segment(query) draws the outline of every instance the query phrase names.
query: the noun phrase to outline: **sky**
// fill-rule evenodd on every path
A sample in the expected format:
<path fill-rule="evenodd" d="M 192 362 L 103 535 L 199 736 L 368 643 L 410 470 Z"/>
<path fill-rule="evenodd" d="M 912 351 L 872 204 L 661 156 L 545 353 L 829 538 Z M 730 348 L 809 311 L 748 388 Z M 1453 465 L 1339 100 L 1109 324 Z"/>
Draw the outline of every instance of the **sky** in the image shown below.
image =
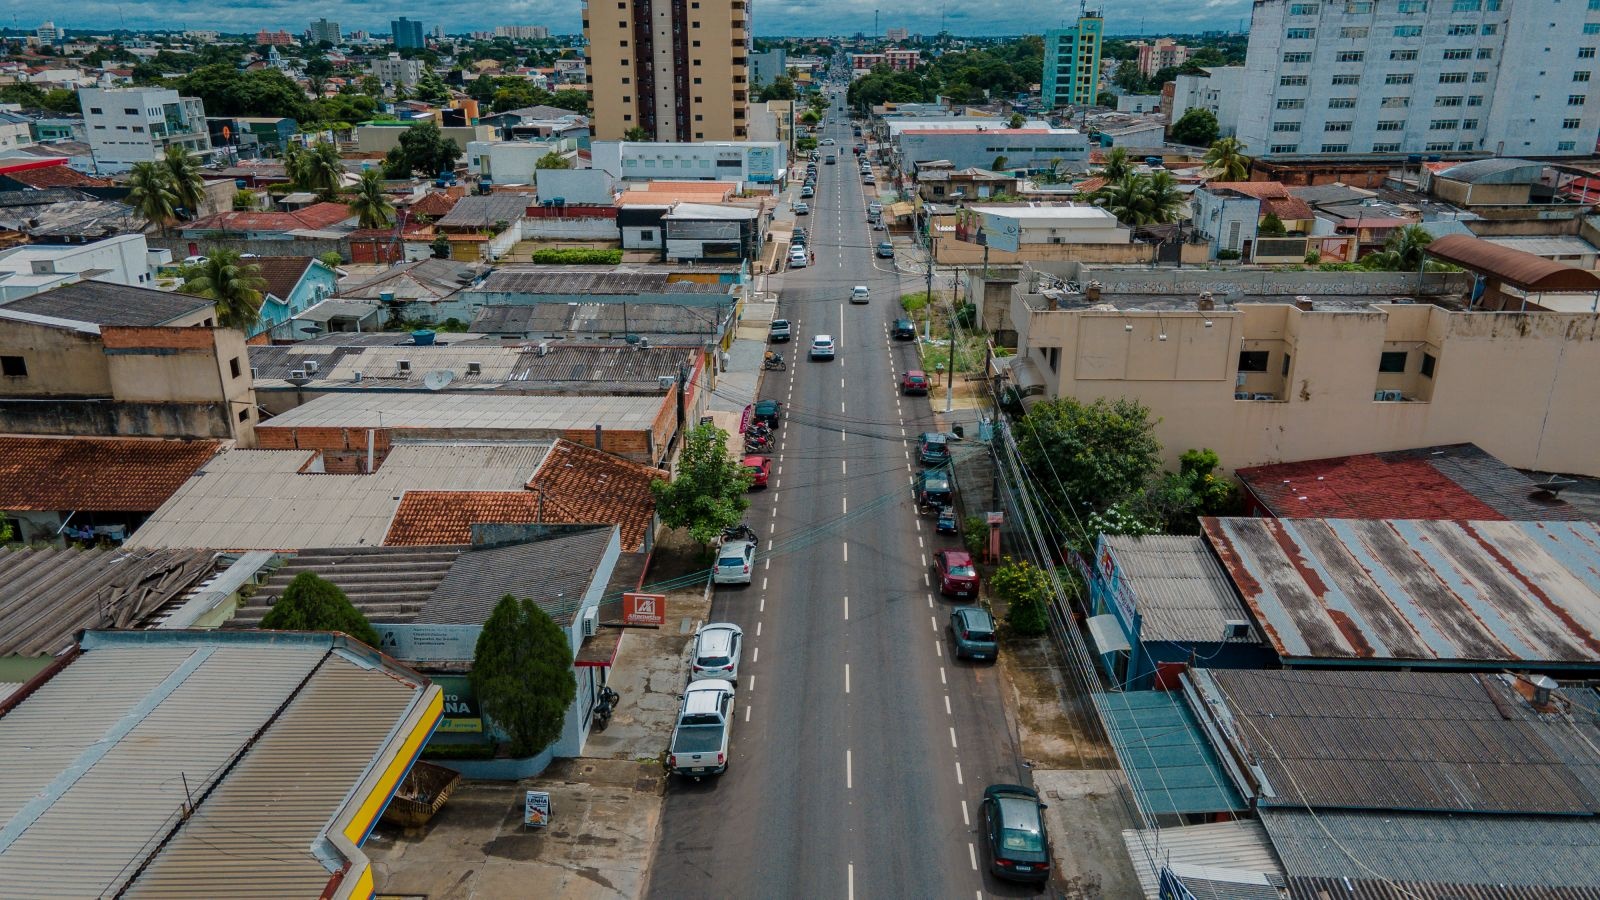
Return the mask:
<path fill-rule="evenodd" d="M 305 31 L 310 21 L 325 16 L 345 28 L 387 33 L 389 20 L 402 15 L 422 21 L 428 32 L 438 23 L 449 33 L 491 29 L 496 25 L 545 25 L 555 33 L 576 33 L 581 25 L 579 0 L 504 0 L 487 4 L 478 0 L 428 0 L 407 8 L 406 0 L 127 0 L 76 0 L 54 5 L 33 0 L 0 0 L 1 25 L 33 29 L 51 12 L 58 26 L 90 32 L 112 28 L 211 29 L 235 32 L 282 28 L 296 34 Z M 952 34 L 973 36 L 1032 33 L 1061 24 L 1077 15 L 1076 3 L 1016 3 L 1009 0 L 947 0 L 943 3 L 886 3 L 881 0 L 752 0 L 754 32 L 761 36 L 871 33 L 877 9 L 879 28 L 906 27 L 913 33 L 936 33 L 942 21 Z M 1123 35 L 1195 32 L 1212 29 L 1234 30 L 1248 20 L 1252 0 L 1172 0 L 1158 4 L 1123 2 L 1102 4 L 1108 34 Z"/>

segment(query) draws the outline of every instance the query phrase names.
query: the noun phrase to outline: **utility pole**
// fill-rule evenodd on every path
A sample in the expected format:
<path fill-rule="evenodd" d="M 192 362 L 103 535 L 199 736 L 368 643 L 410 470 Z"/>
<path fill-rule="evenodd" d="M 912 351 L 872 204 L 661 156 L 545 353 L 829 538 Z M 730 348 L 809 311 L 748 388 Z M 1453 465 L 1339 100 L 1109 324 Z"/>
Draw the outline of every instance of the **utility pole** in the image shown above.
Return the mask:
<path fill-rule="evenodd" d="M 930 235 L 927 251 L 926 286 L 926 307 L 928 311 L 928 317 L 925 323 L 924 341 L 931 339 L 931 322 L 933 315 L 932 283 L 933 279 L 933 261 L 932 240 Z"/>
<path fill-rule="evenodd" d="M 953 384 L 955 372 L 954 359 L 956 340 L 956 306 L 953 298 L 950 310 L 949 331 L 949 352 L 948 356 L 945 412 L 947 416 L 953 411 Z"/>
<path fill-rule="evenodd" d="M 678 371 L 677 386 L 677 424 L 680 440 L 686 441 L 686 433 L 685 429 L 686 419 L 686 396 L 687 368 L 686 364 L 680 363 Z"/>

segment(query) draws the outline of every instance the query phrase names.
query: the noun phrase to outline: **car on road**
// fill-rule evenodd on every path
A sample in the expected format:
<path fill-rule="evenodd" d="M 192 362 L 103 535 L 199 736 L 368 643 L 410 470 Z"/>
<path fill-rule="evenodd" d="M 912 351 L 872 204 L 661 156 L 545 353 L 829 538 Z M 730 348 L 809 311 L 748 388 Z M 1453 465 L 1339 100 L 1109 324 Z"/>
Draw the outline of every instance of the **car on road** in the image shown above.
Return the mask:
<path fill-rule="evenodd" d="M 793 207 L 794 215 L 799 216 L 809 215 L 810 211 L 810 208 L 808 204 L 804 202 L 796 202 Z"/>
<path fill-rule="evenodd" d="M 669 745 L 667 767 L 672 773 L 699 778 L 709 774 L 720 774 L 727 769 L 735 693 L 732 683 L 721 679 L 692 681 L 684 693 L 679 715 Z"/>
<path fill-rule="evenodd" d="M 853 304 L 870 302 L 870 292 L 867 286 L 863 285 L 856 285 L 852 289 L 849 301 Z"/>
<path fill-rule="evenodd" d="M 776 400 L 764 399 L 755 403 L 752 412 L 752 422 L 763 424 L 774 430 L 779 428 L 782 409 L 782 403 Z"/>
<path fill-rule="evenodd" d="M 752 580 L 753 563 L 756 544 L 753 540 L 727 540 L 718 548 L 717 557 L 713 571 L 713 581 L 717 584 L 750 584 Z"/>
<path fill-rule="evenodd" d="M 886 230 L 885 224 L 880 218 L 872 221 L 873 230 L 882 231 Z"/>
<path fill-rule="evenodd" d="M 825 165 L 836 165 L 836 156 L 830 153 L 825 159 Z"/>
<path fill-rule="evenodd" d="M 962 606 L 954 609 L 950 615 L 949 633 L 953 641 L 954 655 L 957 659 L 969 658 L 994 661 L 997 657 L 998 647 L 995 637 L 994 619 L 987 610 L 976 606 Z"/>
<path fill-rule="evenodd" d="M 837 143 L 835 139 L 831 138 L 824 138 L 820 143 L 821 146 L 833 146 Z"/>
<path fill-rule="evenodd" d="M 903 318 L 895 319 L 891 326 L 891 337 L 898 340 L 914 340 L 917 338 L 915 324 L 911 319 Z"/>
<path fill-rule="evenodd" d="M 936 466 L 946 464 L 951 460 L 947 434 L 939 432 L 924 432 L 918 438 L 918 459 L 922 464 Z"/>
<path fill-rule="evenodd" d="M 875 177 L 870 171 L 862 174 L 862 183 L 870 185 L 875 183 Z"/>
<path fill-rule="evenodd" d="M 812 198 L 814 195 L 814 190 L 811 186 L 807 185 L 802 187 L 800 194 L 800 198 Z"/>
<path fill-rule="evenodd" d="M 731 623 L 709 623 L 702 626 L 696 631 L 690 678 L 691 682 L 712 679 L 725 680 L 737 686 L 739 666 L 742 648 L 742 628 Z"/>
<path fill-rule="evenodd" d="M 876 219 L 880 217 L 882 213 L 883 207 L 881 202 L 874 200 L 869 203 L 867 209 L 869 218 Z"/>
<path fill-rule="evenodd" d="M 902 374 L 900 381 L 900 393 L 907 396 L 914 395 L 926 396 L 929 392 L 929 381 L 925 372 L 921 370 L 911 370 Z"/>
<path fill-rule="evenodd" d="M 945 549 L 934 552 L 933 569 L 941 595 L 965 598 L 978 598 L 981 590 L 980 578 L 970 554 L 966 550 L 952 549 Z"/>
<path fill-rule="evenodd" d="M 893 243 L 889 241 L 882 241 L 877 244 L 875 254 L 879 258 L 891 259 L 895 257 Z"/>
<path fill-rule="evenodd" d="M 1045 882 L 1050 876 L 1049 840 L 1042 812 L 1048 807 L 1041 802 L 1036 791 L 1020 785 L 994 784 L 985 789 L 981 808 L 991 871 L 998 877 L 1012 880 Z"/>
<path fill-rule="evenodd" d="M 806 250 L 802 247 L 791 248 L 789 256 L 789 264 L 790 268 L 803 268 L 807 266 L 808 262 L 808 258 Z"/>
<path fill-rule="evenodd" d="M 924 470 L 914 481 L 914 497 L 920 509 L 937 508 L 953 505 L 953 498 L 948 471 L 942 469 Z"/>
<path fill-rule="evenodd" d="M 867 149 L 865 142 L 859 142 L 855 144 L 854 149 L 856 153 L 864 153 Z M 860 136 L 861 132 L 860 128 L 854 128 L 854 136 Z"/>
<path fill-rule="evenodd" d="M 749 489 L 764 488 L 768 486 L 772 467 L 771 457 L 757 454 L 745 455 L 740 465 L 751 478 Z"/>
<path fill-rule="evenodd" d="M 788 319 L 773 319 L 769 326 L 769 341 L 775 343 L 786 343 L 790 341 L 792 336 L 792 327 Z"/>
<path fill-rule="evenodd" d="M 809 352 L 810 358 L 814 360 L 834 360 L 836 349 L 833 338 L 828 335 L 817 335 L 813 339 Z"/>

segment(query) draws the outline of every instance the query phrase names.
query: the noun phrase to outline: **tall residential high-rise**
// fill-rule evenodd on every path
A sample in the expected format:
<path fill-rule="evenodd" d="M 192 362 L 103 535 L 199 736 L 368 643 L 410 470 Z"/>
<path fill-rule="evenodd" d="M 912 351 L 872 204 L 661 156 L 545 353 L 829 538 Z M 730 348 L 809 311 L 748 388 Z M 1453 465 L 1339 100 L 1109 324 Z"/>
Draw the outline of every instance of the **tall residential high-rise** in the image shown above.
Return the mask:
<path fill-rule="evenodd" d="M 42 44 L 51 44 L 65 39 L 65 29 L 57 27 L 53 21 L 45 21 L 35 31 L 36 39 Z"/>
<path fill-rule="evenodd" d="M 583 19 L 587 79 L 592 88 L 594 137 L 598 140 L 619 140 L 634 128 L 640 128 L 650 141 L 712 141 L 745 140 L 748 136 L 748 56 L 750 47 L 749 0 L 699 0 L 695 3 L 659 0 L 620 0 L 617 10 L 607 4 L 585 3 Z"/>
<path fill-rule="evenodd" d="M 1093 105 L 1098 91 L 1103 25 L 1101 14 L 1096 11 L 1085 11 L 1072 28 L 1047 30 L 1044 36 L 1044 64 L 1041 84 L 1042 102 L 1046 110 L 1072 105 Z"/>
<path fill-rule="evenodd" d="M 1152 76 L 1161 69 L 1182 66 L 1187 60 L 1191 52 L 1189 48 L 1170 38 L 1158 38 L 1153 43 L 1142 41 L 1135 41 L 1131 44 L 1138 50 L 1137 64 L 1140 72 L 1147 77 Z"/>
<path fill-rule="evenodd" d="M 1507 156 L 1589 155 L 1600 132 L 1600 96 L 1590 103 L 1600 63 L 1600 2 L 1551 3 L 1546 0 L 1401 0 L 1333 2 L 1302 0 L 1255 0 L 1237 134 L 1251 154 L 1487 152 Z"/>
<path fill-rule="evenodd" d="M 308 37 L 311 43 L 315 44 L 325 41 L 336 46 L 342 42 L 342 36 L 339 23 L 323 18 L 311 22 L 308 31 Z"/>
<path fill-rule="evenodd" d="M 495 26 L 493 33 L 494 37 L 510 38 L 514 40 L 543 40 L 549 38 L 549 29 L 545 26 L 521 25 L 510 25 L 508 26 Z"/>
<path fill-rule="evenodd" d="M 391 32 L 393 42 L 398 49 L 420 49 L 425 47 L 424 28 L 420 21 L 411 20 L 403 16 L 391 21 Z"/>

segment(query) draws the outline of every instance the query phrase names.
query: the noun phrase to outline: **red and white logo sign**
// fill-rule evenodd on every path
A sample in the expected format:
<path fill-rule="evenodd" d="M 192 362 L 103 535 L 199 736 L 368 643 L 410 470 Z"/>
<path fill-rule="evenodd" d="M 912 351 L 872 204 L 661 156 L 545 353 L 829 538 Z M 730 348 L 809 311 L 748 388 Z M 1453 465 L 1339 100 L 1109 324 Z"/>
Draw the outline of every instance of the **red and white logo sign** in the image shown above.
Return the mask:
<path fill-rule="evenodd" d="M 639 593 L 624 593 L 623 598 L 623 622 L 632 625 L 650 625 L 661 626 L 665 624 L 666 610 L 666 595 Z"/>

